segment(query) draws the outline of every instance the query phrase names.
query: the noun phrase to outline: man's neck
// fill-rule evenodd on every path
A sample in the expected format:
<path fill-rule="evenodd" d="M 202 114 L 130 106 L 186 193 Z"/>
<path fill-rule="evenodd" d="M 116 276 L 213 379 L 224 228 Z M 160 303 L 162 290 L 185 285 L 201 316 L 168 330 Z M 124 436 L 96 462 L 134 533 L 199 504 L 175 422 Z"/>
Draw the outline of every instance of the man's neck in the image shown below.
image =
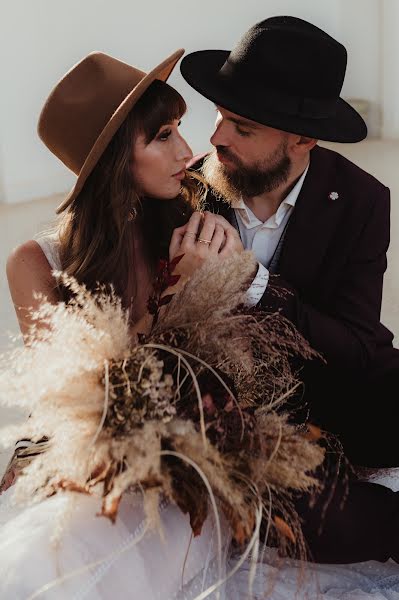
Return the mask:
<path fill-rule="evenodd" d="M 263 222 L 267 221 L 278 209 L 280 205 L 293 188 L 305 170 L 309 162 L 309 156 L 302 162 L 292 166 L 292 170 L 287 181 L 274 190 L 262 194 L 254 197 L 249 197 L 243 196 L 244 202 L 257 218 Z"/>

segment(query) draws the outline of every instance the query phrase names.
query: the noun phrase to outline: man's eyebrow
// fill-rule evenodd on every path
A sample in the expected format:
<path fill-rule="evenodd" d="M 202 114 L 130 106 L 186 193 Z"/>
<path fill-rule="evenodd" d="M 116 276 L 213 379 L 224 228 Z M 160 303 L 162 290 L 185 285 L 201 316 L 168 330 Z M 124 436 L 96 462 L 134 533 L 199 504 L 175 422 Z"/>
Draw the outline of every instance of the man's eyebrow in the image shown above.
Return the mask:
<path fill-rule="evenodd" d="M 259 125 L 257 123 L 234 117 L 225 117 L 227 121 L 228 120 L 234 123 L 239 126 L 244 127 L 250 128 L 256 130 L 254 129 L 259 129 Z M 216 110 L 219 111 L 219 108 L 217 104 L 214 104 Z"/>
<path fill-rule="evenodd" d="M 255 123 L 253 123 L 248 121 L 233 117 L 226 117 L 226 119 L 234 123 L 239 126 L 252 129 L 257 129 L 260 127 Z"/>

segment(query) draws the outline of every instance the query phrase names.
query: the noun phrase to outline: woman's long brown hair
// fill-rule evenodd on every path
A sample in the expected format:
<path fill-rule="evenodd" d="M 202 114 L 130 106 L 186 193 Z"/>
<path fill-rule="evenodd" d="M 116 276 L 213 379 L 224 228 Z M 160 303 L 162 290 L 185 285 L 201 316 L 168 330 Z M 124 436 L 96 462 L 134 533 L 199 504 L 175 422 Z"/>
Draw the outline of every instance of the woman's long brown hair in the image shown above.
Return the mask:
<path fill-rule="evenodd" d="M 134 141 L 140 133 L 144 134 L 147 143 L 154 139 L 161 126 L 180 118 L 186 112 L 186 104 L 178 92 L 165 83 L 156 79 L 139 100 L 115 135 L 86 182 L 81 192 L 59 223 L 60 255 L 62 270 L 90 289 L 94 289 L 100 284 L 112 285 L 115 291 L 122 299 L 125 306 L 129 308 L 137 292 L 137 282 L 135 276 L 134 229 L 140 226 L 144 243 L 145 257 L 152 272 L 160 257 L 167 256 L 171 234 L 174 228 L 186 222 L 198 202 L 198 180 L 188 176 L 184 179 L 180 195 L 175 200 L 159 200 L 152 198 L 139 198 L 133 177 L 132 162 Z M 128 220 L 133 208 L 138 212 L 134 223 Z M 67 291 L 61 290 L 63 297 L 67 299 Z"/>

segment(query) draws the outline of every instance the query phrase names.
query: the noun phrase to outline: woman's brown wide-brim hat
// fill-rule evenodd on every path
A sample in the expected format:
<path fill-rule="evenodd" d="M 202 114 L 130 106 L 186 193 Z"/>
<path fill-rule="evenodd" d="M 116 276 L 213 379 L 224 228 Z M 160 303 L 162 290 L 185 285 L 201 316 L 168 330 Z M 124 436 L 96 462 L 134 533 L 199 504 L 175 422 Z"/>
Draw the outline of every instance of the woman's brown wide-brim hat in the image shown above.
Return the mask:
<path fill-rule="evenodd" d="M 47 99 L 40 116 L 38 126 L 39 136 L 52 153 L 60 159 L 78 178 L 73 188 L 57 209 L 57 213 L 64 211 L 76 198 L 81 191 L 85 182 L 113 137 L 137 101 L 155 79 L 166 81 L 180 58 L 184 53 L 184 49 L 179 49 L 148 73 L 142 71 L 108 55 L 100 52 L 93 52 L 70 69 L 67 73 L 56 85 Z"/>

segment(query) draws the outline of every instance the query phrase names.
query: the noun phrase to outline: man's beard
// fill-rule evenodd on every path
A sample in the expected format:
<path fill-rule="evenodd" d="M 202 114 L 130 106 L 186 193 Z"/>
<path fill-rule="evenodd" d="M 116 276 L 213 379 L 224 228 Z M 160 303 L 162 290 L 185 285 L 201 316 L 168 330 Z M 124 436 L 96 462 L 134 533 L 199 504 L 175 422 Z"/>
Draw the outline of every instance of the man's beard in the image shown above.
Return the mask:
<path fill-rule="evenodd" d="M 254 197 L 274 190 L 287 181 L 291 170 L 291 161 L 287 153 L 287 141 L 283 140 L 275 152 L 267 157 L 264 161 L 259 161 L 250 166 L 245 165 L 226 148 L 219 145 L 205 160 L 202 167 L 202 173 L 207 182 L 219 196 L 228 202 L 240 196 Z M 216 151 L 221 155 L 231 160 L 234 165 L 233 169 L 218 161 Z"/>

